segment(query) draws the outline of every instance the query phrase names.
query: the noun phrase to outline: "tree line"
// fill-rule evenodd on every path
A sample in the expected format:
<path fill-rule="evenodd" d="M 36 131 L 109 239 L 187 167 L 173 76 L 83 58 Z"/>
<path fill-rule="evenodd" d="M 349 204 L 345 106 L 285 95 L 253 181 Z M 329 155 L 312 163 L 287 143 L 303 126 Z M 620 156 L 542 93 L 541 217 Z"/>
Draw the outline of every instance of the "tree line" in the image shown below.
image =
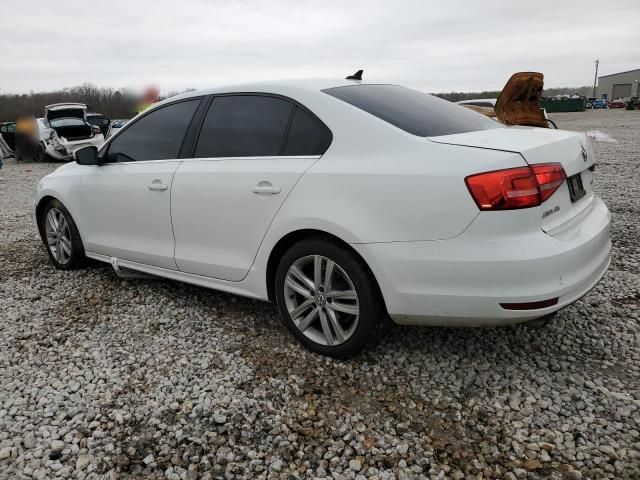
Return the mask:
<path fill-rule="evenodd" d="M 0 94 L 0 121 L 14 121 L 19 115 L 33 115 L 40 118 L 43 114 L 45 106 L 56 103 L 67 102 L 77 102 L 86 104 L 93 111 L 101 113 L 110 118 L 130 118 L 136 114 L 138 106 L 136 98 L 113 88 L 98 87 L 92 84 L 87 83 L 82 85 L 49 92 L 31 92 L 27 94 Z M 439 93 L 433 94 L 441 98 L 454 102 L 462 100 L 478 98 L 496 98 L 501 91 L 483 91 L 481 92 L 459 92 Z M 589 97 L 592 93 L 592 86 L 553 88 L 544 89 L 544 96 L 567 95 L 576 94 Z M 181 92 L 177 91 L 171 92 L 160 98 L 166 98 L 194 89 L 188 89 Z"/>
<path fill-rule="evenodd" d="M 435 93 L 434 95 L 453 102 L 472 99 L 491 98 L 497 98 L 501 91 L 483 91 L 481 92 L 459 92 Z M 557 95 L 572 95 L 576 94 L 585 97 L 590 97 L 593 93 L 593 86 L 583 86 L 581 87 L 571 87 L 549 88 L 543 90 L 543 97 L 553 97 Z"/>
<path fill-rule="evenodd" d="M 98 87 L 92 84 L 87 83 L 82 85 L 48 92 L 31 92 L 27 94 L 0 94 L 0 121 L 15 121 L 20 115 L 33 115 L 37 117 L 43 117 L 45 105 L 65 102 L 82 103 L 86 104 L 91 111 L 98 112 L 112 119 L 125 118 L 130 118 L 137 113 L 138 105 L 138 98 L 123 91 L 112 88 Z M 164 99 L 184 92 L 174 91 L 160 98 Z"/>

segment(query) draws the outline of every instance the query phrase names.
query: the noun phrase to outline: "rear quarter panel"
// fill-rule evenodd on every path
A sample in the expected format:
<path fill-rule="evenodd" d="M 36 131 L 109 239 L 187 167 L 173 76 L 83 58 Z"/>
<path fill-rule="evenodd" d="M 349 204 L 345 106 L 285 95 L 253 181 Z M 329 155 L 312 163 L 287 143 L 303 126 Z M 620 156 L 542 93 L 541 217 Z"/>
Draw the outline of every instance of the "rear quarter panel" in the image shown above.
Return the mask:
<path fill-rule="evenodd" d="M 515 153 L 439 144 L 408 133 L 378 118 L 323 92 L 313 94 L 303 91 L 288 90 L 282 93 L 292 97 L 312 110 L 332 130 L 333 140 L 328 150 L 301 178 L 284 203 L 265 237 L 264 247 L 296 229 L 313 228 L 327 231 L 350 243 L 360 243 L 448 239 L 459 235 L 473 220 L 479 212 L 464 183 L 464 177 L 477 172 L 526 165 L 522 157 Z"/>
<path fill-rule="evenodd" d="M 398 134 L 384 145 L 370 139 L 356 145 L 353 138 L 334 132 L 334 143 L 326 154 L 306 172 L 287 199 L 272 226 L 272 234 L 283 235 L 298 228 L 312 228 L 325 229 L 350 243 L 394 242 L 450 239 L 462 233 L 480 212 L 465 186 L 464 178 L 472 173 L 524 165 L 524 161 L 519 154 L 447 145 L 439 145 L 408 134 Z"/>

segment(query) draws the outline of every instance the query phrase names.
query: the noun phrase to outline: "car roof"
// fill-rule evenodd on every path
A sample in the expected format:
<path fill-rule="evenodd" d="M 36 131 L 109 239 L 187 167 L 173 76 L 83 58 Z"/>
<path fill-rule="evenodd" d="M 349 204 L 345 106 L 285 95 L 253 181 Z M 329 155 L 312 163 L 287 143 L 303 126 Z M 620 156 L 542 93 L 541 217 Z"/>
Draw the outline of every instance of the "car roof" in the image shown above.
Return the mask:
<path fill-rule="evenodd" d="M 352 86 L 360 84 L 380 84 L 386 82 L 369 82 L 340 79 L 312 78 L 310 79 L 291 79 L 267 81 L 236 84 L 226 85 L 213 88 L 193 91 L 169 98 L 158 103 L 162 104 L 166 102 L 206 95 L 222 94 L 227 93 L 269 93 L 285 95 L 306 92 L 311 92 L 316 93 L 325 89 L 344 86 Z"/>
<path fill-rule="evenodd" d="M 44 108 L 50 110 L 57 110 L 71 108 L 76 108 L 87 109 L 87 105 L 82 103 L 73 103 L 69 102 L 67 103 L 59 103 L 48 105 Z"/>

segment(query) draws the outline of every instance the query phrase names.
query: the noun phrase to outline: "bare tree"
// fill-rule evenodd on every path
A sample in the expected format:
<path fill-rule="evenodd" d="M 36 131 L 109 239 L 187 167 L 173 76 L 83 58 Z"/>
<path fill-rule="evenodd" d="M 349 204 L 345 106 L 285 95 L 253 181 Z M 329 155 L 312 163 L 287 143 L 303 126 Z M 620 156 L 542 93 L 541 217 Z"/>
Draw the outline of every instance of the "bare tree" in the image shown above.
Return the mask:
<path fill-rule="evenodd" d="M 130 118 L 137 113 L 138 103 L 136 96 L 128 95 L 126 91 L 119 91 L 113 88 L 98 87 L 88 82 L 82 85 L 49 92 L 31 92 L 27 94 L 0 94 L 0 121 L 14 121 L 19 115 L 32 115 L 39 117 L 43 115 L 45 106 L 56 103 L 67 102 L 85 103 L 91 111 L 99 112 L 110 118 Z M 168 98 L 175 95 L 194 90 L 188 89 L 181 92 L 176 90 L 162 98 Z"/>

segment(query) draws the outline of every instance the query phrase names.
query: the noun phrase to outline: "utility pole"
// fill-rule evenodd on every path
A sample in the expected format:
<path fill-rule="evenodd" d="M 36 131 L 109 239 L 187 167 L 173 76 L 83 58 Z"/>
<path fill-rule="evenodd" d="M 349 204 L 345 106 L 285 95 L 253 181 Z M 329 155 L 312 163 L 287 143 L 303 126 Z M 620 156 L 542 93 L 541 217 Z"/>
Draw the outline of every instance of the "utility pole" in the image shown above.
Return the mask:
<path fill-rule="evenodd" d="M 595 99 L 596 95 L 596 88 L 598 73 L 599 61 L 597 58 L 595 61 L 595 74 L 593 88 L 593 96 Z"/>

